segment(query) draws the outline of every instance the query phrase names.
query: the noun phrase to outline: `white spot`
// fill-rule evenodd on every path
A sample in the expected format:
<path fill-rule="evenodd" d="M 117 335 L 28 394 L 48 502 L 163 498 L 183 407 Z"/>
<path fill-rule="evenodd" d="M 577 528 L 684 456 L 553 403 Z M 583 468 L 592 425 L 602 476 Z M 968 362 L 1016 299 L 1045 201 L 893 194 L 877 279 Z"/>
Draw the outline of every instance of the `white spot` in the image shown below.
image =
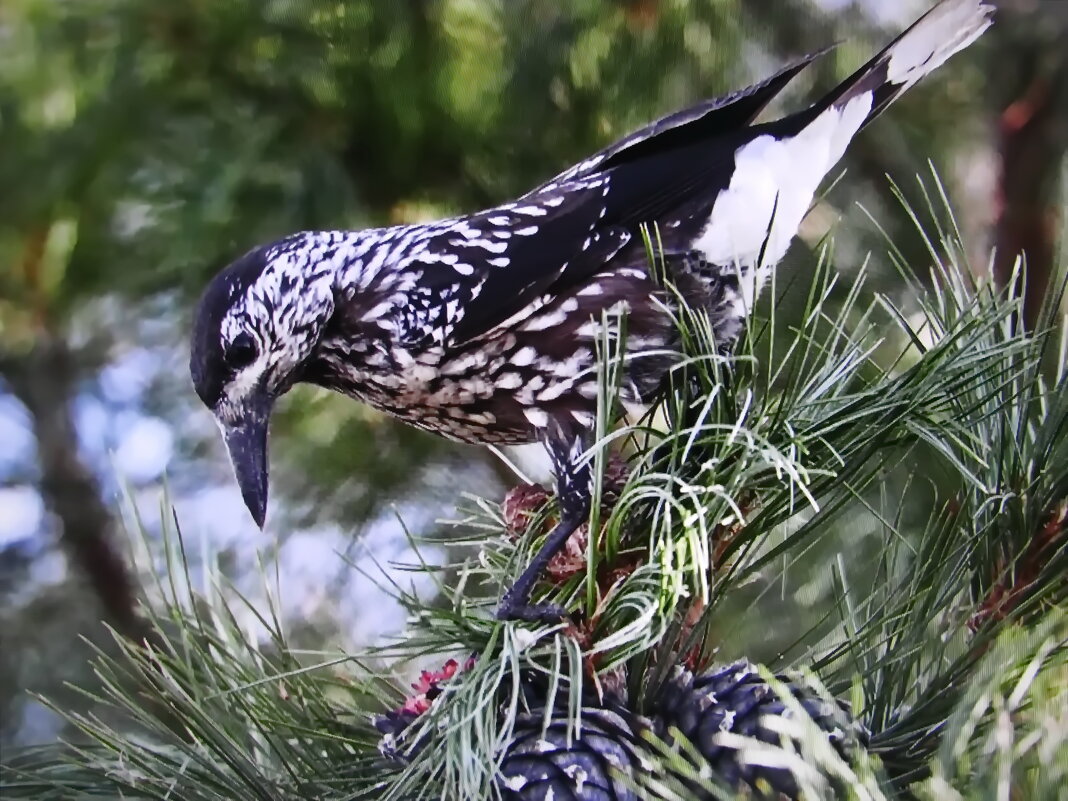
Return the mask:
<path fill-rule="evenodd" d="M 529 236 L 533 235 L 537 233 L 540 227 L 534 225 L 521 228 L 517 229 L 513 231 L 516 235 L 525 236 Z"/>
<path fill-rule="evenodd" d="M 572 410 L 571 413 L 572 417 L 581 425 L 588 428 L 593 428 L 595 424 L 595 416 L 592 412 L 577 410 Z"/>
<path fill-rule="evenodd" d="M 507 267 L 510 263 L 510 259 L 506 257 L 499 257 L 497 258 L 489 259 L 488 262 L 490 265 L 498 267 Z"/>
<path fill-rule="evenodd" d="M 394 348 L 391 353 L 394 362 L 401 368 L 407 368 L 415 362 L 415 358 L 409 351 L 402 348 Z"/>
<path fill-rule="evenodd" d="M 485 358 L 485 351 L 481 350 L 476 350 L 453 359 L 443 365 L 442 372 L 445 375 L 463 375 L 468 373 L 483 366 Z"/>
<path fill-rule="evenodd" d="M 565 198 L 561 195 L 559 196 L 553 197 L 541 200 L 541 203 L 546 206 L 552 207 L 556 207 L 562 204 Z"/>
<path fill-rule="evenodd" d="M 499 325 L 494 327 L 493 331 L 500 331 L 512 329 L 521 322 L 527 319 L 546 303 L 545 298 L 539 298 L 518 311 Z"/>
<path fill-rule="evenodd" d="M 417 261 L 425 263 L 436 263 L 455 264 L 458 260 L 458 256 L 454 253 L 427 253 L 420 254 Z"/>
<path fill-rule="evenodd" d="M 556 326 L 564 322 L 566 318 L 566 313 L 561 309 L 557 309 L 533 317 L 524 324 L 523 329 L 530 331 L 539 331 Z"/>
<path fill-rule="evenodd" d="M 547 212 L 541 206 L 518 206 L 513 210 L 518 213 L 530 216 L 545 216 Z"/>
<path fill-rule="evenodd" d="M 425 384 L 434 379 L 438 372 L 434 367 L 423 364 L 415 363 L 407 371 L 411 381 L 421 384 Z"/>
<path fill-rule="evenodd" d="M 565 360 L 557 362 L 552 366 L 552 372 L 554 376 L 568 378 L 578 376 L 585 366 L 591 363 L 592 359 L 590 353 L 584 350 L 580 350 Z"/>
<path fill-rule="evenodd" d="M 522 386 L 515 391 L 515 396 L 518 401 L 525 405 L 531 405 L 535 403 L 535 393 L 540 390 L 546 385 L 546 381 L 543 375 L 536 374 L 529 377 L 523 386 Z"/>
<path fill-rule="evenodd" d="M 465 263 L 459 262 L 453 265 L 452 264 L 454 270 L 461 275 L 468 276 L 474 273 L 473 265 Z"/>
<path fill-rule="evenodd" d="M 664 344 L 662 337 L 650 336 L 630 336 L 627 340 L 627 349 L 632 352 L 639 353 L 662 347 Z"/>
<path fill-rule="evenodd" d="M 601 285 L 594 283 L 595 284 L 590 284 L 582 288 L 577 294 L 580 296 L 599 296 L 603 294 L 603 289 Z"/>
<path fill-rule="evenodd" d="M 511 356 L 510 362 L 514 365 L 519 366 L 526 366 L 532 364 L 537 357 L 537 353 L 533 347 L 523 347 Z"/>
<path fill-rule="evenodd" d="M 530 424 L 536 428 L 545 428 L 548 424 L 548 415 L 540 409 L 536 408 L 531 408 L 527 409 L 523 409 L 523 413 Z"/>
<path fill-rule="evenodd" d="M 508 372 L 496 377 L 494 382 L 498 388 L 505 389 L 518 389 L 523 383 L 522 377 L 518 373 Z"/>
<path fill-rule="evenodd" d="M 362 316 L 361 320 L 366 321 L 379 319 L 385 315 L 392 307 L 392 303 L 388 301 L 377 304 Z"/>
<path fill-rule="evenodd" d="M 551 384 L 537 395 L 537 399 L 542 402 L 554 400 L 562 395 L 571 388 L 571 383 L 567 381 L 558 381 Z"/>
<path fill-rule="evenodd" d="M 370 260 L 367 264 L 365 269 L 363 275 L 369 277 L 373 276 L 382 266 L 386 258 L 390 251 L 388 247 L 379 246 Z"/>
<path fill-rule="evenodd" d="M 460 380 L 458 383 L 460 387 L 478 397 L 489 397 L 492 393 L 492 387 L 488 382 L 481 378 L 473 377 L 469 377 Z"/>
<path fill-rule="evenodd" d="M 469 247 L 478 247 L 494 253 L 503 253 L 507 248 L 507 243 L 481 239 L 475 239 L 462 243 Z"/>
<path fill-rule="evenodd" d="M 494 216 L 487 219 L 490 224 L 498 226 L 505 226 L 510 224 L 511 220 L 508 216 Z"/>
<path fill-rule="evenodd" d="M 601 326 L 599 320 L 595 319 L 591 319 L 579 327 L 575 332 L 576 339 L 593 339 L 601 333 Z M 630 339 L 628 339 L 628 349 L 630 346 Z"/>

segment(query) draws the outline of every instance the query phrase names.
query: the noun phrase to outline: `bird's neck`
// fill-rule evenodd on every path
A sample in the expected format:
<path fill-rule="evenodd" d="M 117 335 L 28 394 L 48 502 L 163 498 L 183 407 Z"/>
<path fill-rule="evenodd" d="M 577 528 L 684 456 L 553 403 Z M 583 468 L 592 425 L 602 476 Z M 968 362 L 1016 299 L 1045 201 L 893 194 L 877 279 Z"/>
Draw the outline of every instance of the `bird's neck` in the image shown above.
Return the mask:
<path fill-rule="evenodd" d="M 305 366 L 301 380 L 351 394 L 358 388 L 363 369 L 385 368 L 375 360 L 387 359 L 388 342 L 392 337 L 393 317 L 388 312 L 403 294 L 403 282 L 391 268 L 398 256 L 410 242 L 415 225 L 355 231 L 316 231 L 299 234 L 305 257 L 305 286 L 315 281 L 317 294 L 326 292 L 330 294 L 331 317 L 319 334 L 315 352 Z"/>

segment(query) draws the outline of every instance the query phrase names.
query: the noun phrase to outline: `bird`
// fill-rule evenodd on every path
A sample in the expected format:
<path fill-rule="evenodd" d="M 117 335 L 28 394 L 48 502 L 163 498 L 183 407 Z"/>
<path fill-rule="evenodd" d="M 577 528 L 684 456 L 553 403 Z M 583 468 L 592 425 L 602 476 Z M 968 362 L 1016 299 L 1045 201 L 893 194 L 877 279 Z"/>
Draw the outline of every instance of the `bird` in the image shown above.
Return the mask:
<path fill-rule="evenodd" d="M 530 602 L 535 583 L 550 560 L 588 516 L 592 491 L 588 451 L 593 447 L 598 388 L 596 343 L 610 315 L 626 315 L 625 372 L 620 395 L 624 403 L 651 404 L 680 356 L 674 312 L 680 300 L 707 313 L 719 348 L 728 350 L 739 336 L 758 293 L 788 249 L 822 182 L 857 134 L 908 89 L 978 38 L 992 22 L 993 8 L 983 0 L 941 0 L 859 69 L 805 109 L 765 122 L 757 117 L 793 78 L 827 50 L 799 58 L 760 83 L 670 114 L 620 139 L 515 199 L 477 212 L 438 221 L 359 230 L 301 231 L 253 248 L 210 279 L 197 305 L 191 329 L 190 370 L 194 390 L 219 425 L 245 505 L 260 528 L 264 524 L 268 492 L 268 422 L 275 401 L 298 382 L 334 390 L 427 431 L 461 442 L 485 445 L 543 444 L 551 461 L 559 510 L 558 523 L 497 605 L 499 620 L 559 621 L 566 613 L 559 605 Z M 655 231 L 661 275 L 651 266 L 642 232 Z"/>

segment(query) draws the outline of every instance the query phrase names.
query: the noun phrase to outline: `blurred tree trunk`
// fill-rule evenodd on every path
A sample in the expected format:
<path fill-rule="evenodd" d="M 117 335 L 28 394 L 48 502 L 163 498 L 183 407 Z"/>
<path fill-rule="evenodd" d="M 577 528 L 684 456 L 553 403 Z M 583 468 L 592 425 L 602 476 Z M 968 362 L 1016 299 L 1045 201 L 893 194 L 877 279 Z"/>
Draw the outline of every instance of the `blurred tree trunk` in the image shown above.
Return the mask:
<path fill-rule="evenodd" d="M 102 499 L 98 479 L 80 458 L 71 405 L 76 393 L 79 357 L 62 338 L 42 332 L 29 352 L 3 358 L 3 372 L 13 393 L 29 411 L 36 440 L 40 471 L 40 490 L 47 508 L 57 520 L 62 545 L 101 603 L 106 620 L 122 634 L 136 640 L 142 640 L 146 632 L 137 611 L 136 585 L 123 556 L 115 544 L 114 522 Z"/>
<path fill-rule="evenodd" d="M 994 267 L 996 279 L 1004 285 L 1011 281 L 1016 260 L 1022 256 L 1027 270 L 1024 300 L 1025 324 L 1035 327 L 1051 280 L 1061 204 L 1058 200 L 1061 169 L 1068 141 L 1068 60 L 1064 47 L 1064 37 L 1068 37 L 1068 3 L 1050 2 L 1038 4 L 1015 2 L 1006 4 L 1000 11 L 991 63 L 992 98 L 997 116 L 999 168 L 996 202 L 995 257 Z"/>

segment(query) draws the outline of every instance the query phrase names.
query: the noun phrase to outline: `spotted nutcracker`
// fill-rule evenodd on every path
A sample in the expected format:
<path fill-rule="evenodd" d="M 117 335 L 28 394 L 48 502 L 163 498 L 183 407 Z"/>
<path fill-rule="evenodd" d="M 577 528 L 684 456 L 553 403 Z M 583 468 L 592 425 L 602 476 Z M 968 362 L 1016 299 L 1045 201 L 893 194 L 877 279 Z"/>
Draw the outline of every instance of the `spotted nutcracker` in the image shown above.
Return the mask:
<path fill-rule="evenodd" d="M 306 231 L 254 248 L 213 278 L 200 300 L 192 334 L 191 372 L 195 389 L 222 429 L 245 502 L 258 525 L 263 525 L 268 491 L 267 425 L 274 400 L 300 381 L 342 392 L 423 429 L 466 443 L 544 443 L 554 467 L 561 520 L 499 605 L 500 618 L 553 619 L 563 613 L 558 607 L 529 605 L 532 586 L 547 563 L 589 512 L 590 472 L 583 455 L 590 446 L 596 406 L 596 345 L 605 310 L 627 314 L 625 402 L 651 402 L 678 355 L 677 330 L 671 319 L 675 295 L 665 290 L 650 267 L 642 235 L 644 225 L 656 231 L 667 275 L 689 305 L 706 310 L 722 348 L 730 347 L 773 267 L 784 256 L 823 178 L 840 159 L 852 138 L 903 92 L 977 38 L 989 26 L 992 8 L 981 0 L 943 0 L 860 69 L 808 108 L 771 122 L 754 122 L 759 112 L 819 53 L 799 60 L 757 85 L 671 114 L 627 136 L 516 199 L 483 211 L 435 222 L 355 231 Z"/>

